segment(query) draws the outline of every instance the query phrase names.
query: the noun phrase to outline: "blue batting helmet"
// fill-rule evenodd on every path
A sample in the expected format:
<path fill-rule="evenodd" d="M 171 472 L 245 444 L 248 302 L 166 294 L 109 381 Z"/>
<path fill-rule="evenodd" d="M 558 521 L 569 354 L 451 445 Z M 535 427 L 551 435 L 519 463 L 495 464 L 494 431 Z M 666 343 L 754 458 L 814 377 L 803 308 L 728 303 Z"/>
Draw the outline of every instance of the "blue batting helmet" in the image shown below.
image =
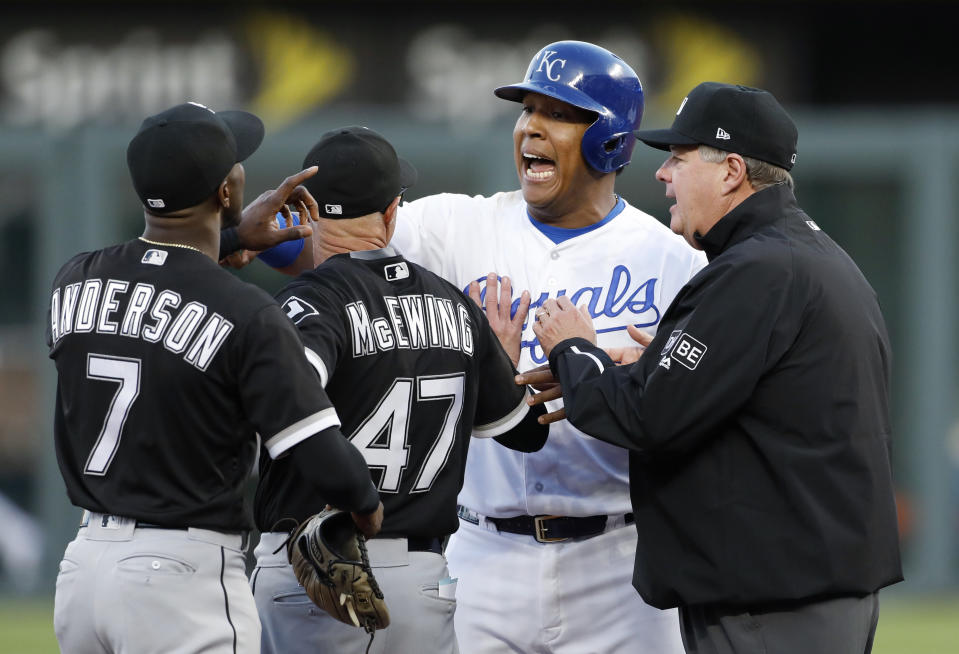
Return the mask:
<path fill-rule="evenodd" d="M 635 142 L 633 132 L 640 124 L 644 106 L 644 96 L 641 83 L 633 69 L 616 55 L 598 46 L 584 42 L 567 40 L 553 43 L 544 47 L 532 59 L 523 82 L 497 88 L 493 92 L 500 98 L 520 102 L 528 92 L 536 92 L 562 101 L 597 114 L 597 118 L 584 133 L 581 147 L 585 159 L 592 168 L 605 173 L 616 171 L 629 163 Z"/>

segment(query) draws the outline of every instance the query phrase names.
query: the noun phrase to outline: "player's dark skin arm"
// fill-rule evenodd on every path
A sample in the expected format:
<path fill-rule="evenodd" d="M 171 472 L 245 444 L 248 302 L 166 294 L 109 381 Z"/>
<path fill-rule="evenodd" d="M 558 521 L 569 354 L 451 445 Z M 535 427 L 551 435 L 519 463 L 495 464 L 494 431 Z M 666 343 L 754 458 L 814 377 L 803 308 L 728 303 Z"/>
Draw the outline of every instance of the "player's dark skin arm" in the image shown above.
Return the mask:
<path fill-rule="evenodd" d="M 319 218 L 317 202 L 301 183 L 317 172 L 315 165 L 289 177 L 277 189 L 266 191 L 244 209 L 237 223 L 226 227 L 221 232 L 219 259 L 222 260 L 240 250 L 239 256 L 228 263 L 238 268 L 252 260 L 254 255 L 246 251 L 261 251 L 288 240 L 309 237 L 313 231 L 309 223 L 315 223 Z M 280 229 L 275 218 L 277 212 L 283 213 L 288 225 L 292 225 L 289 204 L 298 209 L 303 224 Z"/>
<path fill-rule="evenodd" d="M 516 451 L 527 452 L 534 452 L 540 450 L 546 442 L 549 431 L 548 425 L 539 421 L 540 417 L 546 415 L 545 405 L 538 405 L 530 408 L 526 416 L 518 425 L 509 431 L 494 438 L 498 443 Z"/>
<path fill-rule="evenodd" d="M 340 509 L 351 511 L 358 527 L 368 538 L 376 535 L 382 526 L 383 507 L 376 489 L 372 482 L 367 464 L 361 453 L 344 437 L 338 428 L 332 427 L 318 433 L 294 446 L 289 453 L 300 476 L 313 487 L 319 497 L 323 497 L 328 503 Z"/>

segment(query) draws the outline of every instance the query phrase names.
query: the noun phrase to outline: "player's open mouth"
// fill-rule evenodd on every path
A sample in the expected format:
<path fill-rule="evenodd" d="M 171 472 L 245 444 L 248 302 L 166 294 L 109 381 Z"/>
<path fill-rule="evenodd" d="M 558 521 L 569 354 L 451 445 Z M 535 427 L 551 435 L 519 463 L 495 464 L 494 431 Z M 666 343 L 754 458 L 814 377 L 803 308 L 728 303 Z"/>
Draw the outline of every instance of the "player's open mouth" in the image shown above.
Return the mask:
<path fill-rule="evenodd" d="M 556 168 L 554 161 L 545 157 L 530 153 L 523 153 L 523 170 L 525 178 L 531 181 L 544 181 L 554 176 Z"/>

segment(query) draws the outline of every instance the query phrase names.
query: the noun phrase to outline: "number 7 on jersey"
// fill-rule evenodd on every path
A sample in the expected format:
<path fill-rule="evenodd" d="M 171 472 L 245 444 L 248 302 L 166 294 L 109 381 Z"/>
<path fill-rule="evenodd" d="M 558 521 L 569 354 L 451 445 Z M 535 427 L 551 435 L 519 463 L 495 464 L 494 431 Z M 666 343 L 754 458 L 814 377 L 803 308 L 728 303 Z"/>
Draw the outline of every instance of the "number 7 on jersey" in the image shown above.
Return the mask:
<path fill-rule="evenodd" d="M 137 359 L 132 359 L 89 353 L 87 360 L 87 378 L 118 383 L 117 389 L 112 399 L 102 427 L 96 442 L 90 453 L 84 469 L 85 474 L 104 476 L 111 463 L 119 444 L 125 422 L 133 403 L 139 395 L 141 361 Z"/>

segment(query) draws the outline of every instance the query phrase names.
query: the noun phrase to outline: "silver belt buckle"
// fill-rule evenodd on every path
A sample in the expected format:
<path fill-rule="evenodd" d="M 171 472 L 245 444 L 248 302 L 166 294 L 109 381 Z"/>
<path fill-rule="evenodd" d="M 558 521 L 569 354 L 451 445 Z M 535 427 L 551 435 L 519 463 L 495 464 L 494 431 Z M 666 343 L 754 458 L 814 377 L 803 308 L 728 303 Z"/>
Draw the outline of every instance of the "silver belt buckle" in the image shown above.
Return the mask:
<path fill-rule="evenodd" d="M 534 537 L 537 542 L 544 543 L 560 542 L 568 540 L 570 539 L 567 537 L 551 537 L 547 536 L 548 528 L 545 524 L 546 521 L 562 517 L 563 516 L 549 515 L 542 516 L 534 516 L 534 524 L 535 532 Z"/>

